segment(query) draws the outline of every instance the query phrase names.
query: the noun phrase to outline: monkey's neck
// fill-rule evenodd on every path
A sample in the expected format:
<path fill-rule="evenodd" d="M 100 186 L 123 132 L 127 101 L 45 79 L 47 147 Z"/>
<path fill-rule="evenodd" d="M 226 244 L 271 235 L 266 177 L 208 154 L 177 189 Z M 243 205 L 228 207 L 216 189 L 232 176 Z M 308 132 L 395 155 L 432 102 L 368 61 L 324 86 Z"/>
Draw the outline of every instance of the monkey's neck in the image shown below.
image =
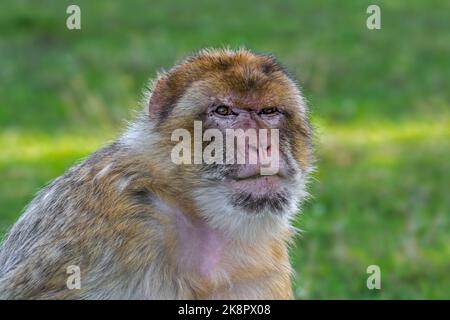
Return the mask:
<path fill-rule="evenodd" d="M 252 240 L 236 238 L 226 234 L 222 230 L 211 227 L 207 222 L 199 218 L 191 212 L 186 212 L 178 206 L 166 205 L 166 208 L 171 211 L 164 212 L 170 219 L 168 234 L 173 235 L 169 242 L 172 248 L 166 251 L 171 252 L 173 256 L 169 259 L 181 277 L 189 283 L 189 287 L 195 287 L 198 292 L 194 295 L 201 296 L 225 287 L 231 287 L 236 279 L 251 281 L 263 276 L 285 272 L 289 265 L 286 242 L 290 235 L 287 231 L 278 237 L 259 237 Z"/>
<path fill-rule="evenodd" d="M 187 216 L 182 213 L 178 213 L 174 218 L 174 225 L 176 232 L 176 260 L 177 265 L 183 266 L 186 270 L 201 277 L 208 278 L 212 277 L 218 270 L 223 258 L 223 250 L 230 244 L 230 239 L 223 234 L 220 230 L 213 229 L 205 222 L 200 219 L 193 219 Z"/>

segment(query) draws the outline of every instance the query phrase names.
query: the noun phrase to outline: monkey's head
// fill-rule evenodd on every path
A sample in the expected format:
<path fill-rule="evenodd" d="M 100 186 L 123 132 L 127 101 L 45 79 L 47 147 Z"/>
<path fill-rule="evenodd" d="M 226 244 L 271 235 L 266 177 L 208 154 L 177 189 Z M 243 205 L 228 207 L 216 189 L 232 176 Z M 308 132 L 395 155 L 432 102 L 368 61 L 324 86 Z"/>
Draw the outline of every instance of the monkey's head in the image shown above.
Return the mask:
<path fill-rule="evenodd" d="M 305 195 L 305 180 L 311 168 L 311 132 L 307 117 L 306 105 L 296 83 L 281 65 L 270 55 L 255 54 L 243 49 L 237 51 L 225 50 L 205 50 L 183 61 L 167 72 L 160 75 L 153 87 L 149 101 L 148 116 L 160 138 L 157 144 L 165 158 L 164 166 L 170 167 L 192 196 L 204 217 L 215 226 L 232 231 L 242 224 L 255 224 L 265 220 L 269 229 L 274 219 L 286 221 L 296 212 L 298 204 Z M 185 161 L 174 161 L 174 155 L 183 156 Z M 180 145 L 188 146 L 190 150 L 182 149 Z M 186 137 L 183 132 L 191 137 Z"/>

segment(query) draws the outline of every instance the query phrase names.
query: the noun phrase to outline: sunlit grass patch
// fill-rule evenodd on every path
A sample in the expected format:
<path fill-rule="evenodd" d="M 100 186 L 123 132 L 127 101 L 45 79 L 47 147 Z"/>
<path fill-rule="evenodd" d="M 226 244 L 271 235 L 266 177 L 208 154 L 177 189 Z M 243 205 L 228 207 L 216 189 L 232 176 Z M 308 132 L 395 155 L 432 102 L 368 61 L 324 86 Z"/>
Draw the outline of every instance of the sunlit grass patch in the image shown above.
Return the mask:
<path fill-rule="evenodd" d="M 43 133 L 31 133 L 24 131 L 16 131 L 11 130 L 0 133 L 0 147 L 2 151 L 0 155 L 0 164 L 6 164 L 16 162 L 32 162 L 41 159 L 55 159 L 69 157 L 83 156 L 103 144 L 105 144 L 114 137 L 114 134 L 97 132 L 76 133 L 57 135 L 51 135 Z"/>
<path fill-rule="evenodd" d="M 450 285 L 447 275 L 450 259 L 448 233 L 450 226 L 448 189 L 450 178 L 450 136 L 448 119 L 441 118 L 435 121 L 414 120 L 401 122 L 379 122 L 359 124 L 336 125 L 317 123 L 320 133 L 317 144 L 317 171 L 311 188 L 312 200 L 307 203 L 297 222 L 300 228 L 304 230 L 303 237 L 298 239 L 294 255 L 294 266 L 299 274 L 296 280 L 299 297 L 318 298 L 344 298 L 348 297 L 367 298 L 425 298 L 448 297 L 447 289 Z M 380 292 L 368 290 L 365 286 L 367 265 L 379 264 L 383 275 L 383 288 Z"/>

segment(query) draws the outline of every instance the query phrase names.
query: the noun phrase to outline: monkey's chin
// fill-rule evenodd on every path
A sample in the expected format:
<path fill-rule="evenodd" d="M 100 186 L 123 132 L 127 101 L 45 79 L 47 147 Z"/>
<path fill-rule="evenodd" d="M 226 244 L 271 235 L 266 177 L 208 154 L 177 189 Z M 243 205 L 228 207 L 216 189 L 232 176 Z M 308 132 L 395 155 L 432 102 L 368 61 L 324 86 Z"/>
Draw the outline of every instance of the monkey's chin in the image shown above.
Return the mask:
<path fill-rule="evenodd" d="M 276 176 L 256 176 L 251 178 L 232 180 L 230 183 L 232 195 L 232 202 L 235 207 L 239 207 L 250 214 L 258 214 L 264 212 L 270 212 L 276 214 L 281 213 L 286 209 L 290 202 L 291 194 L 284 184 L 283 178 Z"/>

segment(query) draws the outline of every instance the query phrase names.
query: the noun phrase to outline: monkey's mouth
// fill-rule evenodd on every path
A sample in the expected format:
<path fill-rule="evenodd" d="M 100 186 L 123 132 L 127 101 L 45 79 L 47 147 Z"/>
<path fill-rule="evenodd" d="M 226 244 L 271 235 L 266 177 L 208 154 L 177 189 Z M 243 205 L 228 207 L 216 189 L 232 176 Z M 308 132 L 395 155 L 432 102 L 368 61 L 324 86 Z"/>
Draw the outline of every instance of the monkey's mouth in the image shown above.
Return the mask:
<path fill-rule="evenodd" d="M 230 185 L 233 192 L 250 193 L 256 195 L 266 195 L 278 192 L 283 187 L 284 173 L 284 169 L 279 170 L 275 175 L 265 175 L 261 174 L 261 166 L 257 164 L 255 165 L 241 165 L 237 167 L 235 172 L 230 177 Z"/>
<path fill-rule="evenodd" d="M 282 187 L 282 179 L 279 175 L 266 176 L 258 175 L 248 176 L 250 177 L 230 179 L 230 186 L 234 193 L 244 193 L 256 195 L 265 195 L 275 193 L 279 191 Z"/>

